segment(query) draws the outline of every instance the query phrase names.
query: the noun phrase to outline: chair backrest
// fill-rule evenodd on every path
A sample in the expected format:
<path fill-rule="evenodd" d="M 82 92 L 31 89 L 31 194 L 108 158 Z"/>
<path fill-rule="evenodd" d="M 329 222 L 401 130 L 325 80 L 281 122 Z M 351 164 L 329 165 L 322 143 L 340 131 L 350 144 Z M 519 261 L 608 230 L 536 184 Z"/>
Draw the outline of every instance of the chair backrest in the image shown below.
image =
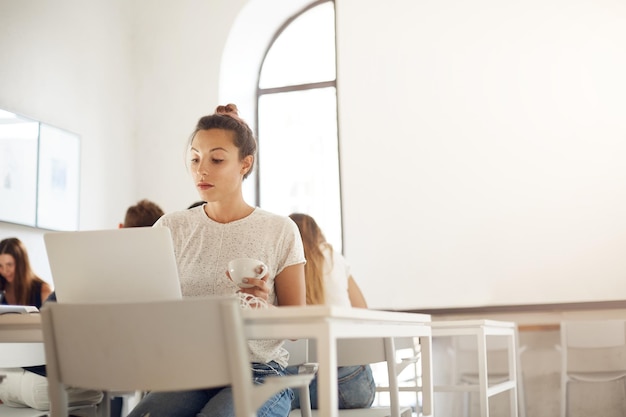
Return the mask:
<path fill-rule="evenodd" d="M 561 340 L 563 348 L 587 349 L 616 347 L 626 345 L 626 321 L 622 320 L 587 320 L 583 321 L 563 321 L 561 324 Z"/>
<path fill-rule="evenodd" d="M 101 390 L 130 391 L 134 390 L 163 391 L 193 389 L 232 384 L 234 395 L 249 398 L 252 386 L 247 347 L 237 298 L 231 297 L 211 297 L 179 300 L 137 303 L 90 304 L 47 303 L 41 310 L 52 408 L 54 413 L 55 403 L 64 401 L 63 386 L 71 386 Z"/>
<path fill-rule="evenodd" d="M 599 372 L 621 370 L 626 369 L 626 364 L 623 358 L 626 353 L 626 320 L 618 319 L 611 319 L 607 320 L 569 320 L 561 322 L 561 356 L 562 378 L 566 378 L 567 374 L 571 372 Z"/>
<path fill-rule="evenodd" d="M 289 353 L 288 366 L 294 366 L 301 365 L 309 362 L 309 343 L 308 339 L 299 339 L 295 340 L 285 340 L 283 346 Z"/>

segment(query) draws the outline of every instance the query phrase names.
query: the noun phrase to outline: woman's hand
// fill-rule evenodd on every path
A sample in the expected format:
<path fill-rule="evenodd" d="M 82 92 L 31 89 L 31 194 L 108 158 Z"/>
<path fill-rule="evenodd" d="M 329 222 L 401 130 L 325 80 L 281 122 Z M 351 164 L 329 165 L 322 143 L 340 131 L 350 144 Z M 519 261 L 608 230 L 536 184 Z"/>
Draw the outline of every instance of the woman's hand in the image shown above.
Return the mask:
<path fill-rule="evenodd" d="M 245 278 L 242 280 L 244 284 L 252 285 L 252 287 L 246 288 L 240 288 L 238 292 L 251 295 L 263 300 L 267 302 L 269 298 L 269 287 L 267 283 L 269 276 L 268 272 L 264 277 L 260 278 Z"/>
<path fill-rule="evenodd" d="M 244 278 L 242 282 L 252 287 L 247 288 L 239 287 L 238 293 L 242 293 L 251 295 L 263 300 L 267 302 L 269 298 L 269 287 L 267 283 L 269 277 L 269 273 L 261 278 Z M 232 278 L 227 270 L 226 274 L 232 282 Z"/>

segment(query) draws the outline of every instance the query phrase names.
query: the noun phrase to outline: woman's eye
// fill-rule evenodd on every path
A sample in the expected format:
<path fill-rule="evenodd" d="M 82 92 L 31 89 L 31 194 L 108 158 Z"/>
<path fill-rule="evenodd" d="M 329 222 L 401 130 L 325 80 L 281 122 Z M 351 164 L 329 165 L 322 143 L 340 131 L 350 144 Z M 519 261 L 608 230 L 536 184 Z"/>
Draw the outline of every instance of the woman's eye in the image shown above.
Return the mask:
<path fill-rule="evenodd" d="M 212 159 L 213 163 L 218 164 L 222 163 L 225 160 L 221 159 L 218 159 L 214 158 Z"/>
<path fill-rule="evenodd" d="M 198 163 L 198 158 L 192 158 L 191 161 L 191 163 Z"/>

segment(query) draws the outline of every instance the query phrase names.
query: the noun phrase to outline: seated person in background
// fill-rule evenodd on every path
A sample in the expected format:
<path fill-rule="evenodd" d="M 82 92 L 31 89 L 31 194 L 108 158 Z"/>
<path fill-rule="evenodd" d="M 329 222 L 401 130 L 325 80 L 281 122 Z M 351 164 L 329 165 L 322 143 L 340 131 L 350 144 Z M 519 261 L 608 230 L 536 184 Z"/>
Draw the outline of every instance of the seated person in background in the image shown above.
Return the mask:
<path fill-rule="evenodd" d="M 22 242 L 16 238 L 8 238 L 0 241 L 0 289 L 5 293 L 1 304 L 24 305 L 31 305 L 41 309 L 42 300 L 46 300 L 52 292 L 51 286 L 33 273 L 26 249 Z M 22 368 L 8 368 L 0 369 L 0 373 L 6 377 L 0 382 L 0 402 L 13 407 L 29 407 L 41 410 L 49 410 L 48 385 L 45 376 L 45 366 Z M 98 391 L 75 389 L 68 389 L 68 396 L 70 405 L 87 405 L 100 403 L 103 394 Z"/>
<path fill-rule="evenodd" d="M 27 251 L 25 246 L 18 238 L 12 237 L 0 241 L 0 290 L 3 294 L 1 303 L 11 305 L 28 305 L 40 308 L 44 300 L 46 300 L 52 291 L 51 286 L 34 273 L 31 267 Z"/>
<path fill-rule="evenodd" d="M 350 273 L 349 267 L 344 257 L 334 249 L 326 240 L 320 228 L 311 216 L 299 213 L 294 213 L 289 215 L 299 228 L 303 242 L 306 261 L 305 268 L 306 299 L 307 305 L 315 304 L 367 308 L 364 296 Z M 339 409 L 368 408 L 373 402 L 375 394 L 375 382 L 369 365 L 338 367 L 338 373 Z M 312 408 L 317 408 L 317 377 L 310 383 L 310 394 Z M 294 398 L 291 409 L 300 408 L 299 391 L 294 389 Z M 298 374 L 298 366 L 291 366 L 286 369 L 289 374 Z"/>
<path fill-rule="evenodd" d="M 129 207 L 126 212 L 124 223 L 119 223 L 119 228 L 136 227 L 151 227 L 165 212 L 155 203 L 144 198 L 135 205 Z"/>

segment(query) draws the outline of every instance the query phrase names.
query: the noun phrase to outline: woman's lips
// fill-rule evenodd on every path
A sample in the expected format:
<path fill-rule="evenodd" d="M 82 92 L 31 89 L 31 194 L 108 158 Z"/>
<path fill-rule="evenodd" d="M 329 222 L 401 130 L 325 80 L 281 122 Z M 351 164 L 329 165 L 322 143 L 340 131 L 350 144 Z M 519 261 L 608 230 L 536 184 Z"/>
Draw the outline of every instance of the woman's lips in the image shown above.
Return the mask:
<path fill-rule="evenodd" d="M 214 187 L 212 186 L 214 185 L 207 183 L 198 183 L 197 186 L 198 189 L 203 190 L 207 190 Z"/>

